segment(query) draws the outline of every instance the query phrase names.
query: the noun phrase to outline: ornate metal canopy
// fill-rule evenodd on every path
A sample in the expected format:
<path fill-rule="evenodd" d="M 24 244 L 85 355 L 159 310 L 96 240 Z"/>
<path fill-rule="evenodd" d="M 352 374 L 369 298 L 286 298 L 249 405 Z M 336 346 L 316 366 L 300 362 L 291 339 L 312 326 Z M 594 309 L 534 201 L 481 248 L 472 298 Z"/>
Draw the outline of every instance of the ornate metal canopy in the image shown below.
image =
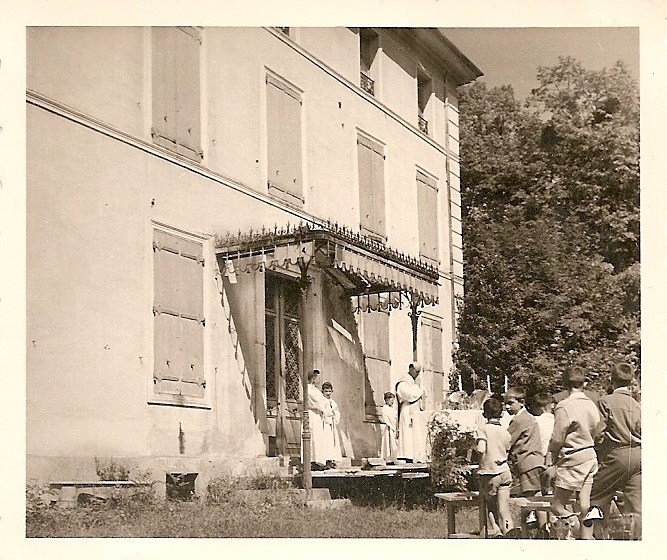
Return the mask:
<path fill-rule="evenodd" d="M 313 259 L 321 268 L 336 279 L 350 296 L 366 297 L 364 305 L 360 303 L 360 307 L 370 307 L 391 305 L 397 308 L 399 300 L 396 296 L 404 293 L 412 304 L 435 305 L 438 301 L 438 270 L 429 264 L 389 248 L 383 243 L 335 224 L 318 224 L 301 223 L 270 229 L 265 228 L 216 237 L 216 251 L 221 268 L 227 274 L 239 272 L 261 272 L 267 269 L 289 268 L 309 263 Z"/>

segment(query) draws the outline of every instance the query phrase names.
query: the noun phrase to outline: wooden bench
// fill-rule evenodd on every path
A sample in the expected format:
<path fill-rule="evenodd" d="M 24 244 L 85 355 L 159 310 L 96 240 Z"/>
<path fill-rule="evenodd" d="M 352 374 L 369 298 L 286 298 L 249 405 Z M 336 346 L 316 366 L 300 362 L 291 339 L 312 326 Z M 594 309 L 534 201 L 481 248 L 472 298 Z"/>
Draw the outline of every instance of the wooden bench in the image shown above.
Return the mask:
<path fill-rule="evenodd" d="M 478 508 L 479 523 L 479 538 L 488 538 L 487 513 L 486 504 L 477 491 L 469 492 L 436 493 L 435 497 L 444 501 L 446 506 L 448 529 L 448 538 L 475 538 L 470 533 L 456 533 L 456 511 L 458 507 L 465 506 L 472 506 Z M 526 498 L 520 497 L 511 497 L 509 501 L 512 504 L 523 507 L 526 502 Z"/>
<path fill-rule="evenodd" d="M 484 503 L 478 492 L 448 492 L 446 493 L 436 493 L 435 497 L 444 501 L 446 507 L 448 538 L 470 538 L 471 535 L 464 533 L 459 535 L 456 531 L 456 511 L 459 506 L 472 506 L 478 508 L 479 516 L 479 534 L 481 538 L 487 537 L 486 512 L 486 508 Z"/>

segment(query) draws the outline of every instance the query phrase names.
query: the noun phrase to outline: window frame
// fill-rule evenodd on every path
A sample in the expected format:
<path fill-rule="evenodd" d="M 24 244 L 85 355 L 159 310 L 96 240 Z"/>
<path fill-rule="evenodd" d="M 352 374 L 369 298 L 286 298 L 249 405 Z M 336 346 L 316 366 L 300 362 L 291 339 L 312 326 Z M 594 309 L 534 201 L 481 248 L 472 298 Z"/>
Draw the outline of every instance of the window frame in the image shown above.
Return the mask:
<path fill-rule="evenodd" d="M 385 165 L 386 159 L 385 148 L 383 144 L 358 130 L 356 144 L 358 193 L 359 209 L 359 228 L 361 233 L 383 243 L 387 241 L 387 226 L 386 219 L 387 215 L 386 206 L 386 182 Z M 370 167 L 363 171 L 361 157 L 361 148 L 369 149 Z M 367 175 L 371 175 L 372 183 L 368 186 L 362 178 Z M 381 172 L 381 179 L 376 178 L 376 166 Z M 370 214 L 365 214 L 368 209 Z"/>
<path fill-rule="evenodd" d="M 447 385 L 445 381 L 443 350 L 444 345 L 442 339 L 444 330 L 443 323 L 443 319 L 434 315 L 430 315 L 422 314 L 420 317 L 419 330 L 421 334 L 420 362 L 422 366 L 422 377 L 429 394 L 427 399 L 435 410 L 437 404 L 442 402 L 444 394 L 444 390 Z M 441 387 L 439 400 L 435 400 L 435 385 L 437 378 Z M 438 346 L 440 351 L 436 356 L 432 338 L 436 336 L 439 338 Z M 440 334 L 436 335 L 435 330 Z"/>
<path fill-rule="evenodd" d="M 154 143 L 194 162 L 201 163 L 204 156 L 202 145 L 202 86 L 200 76 L 201 72 L 202 30 L 197 27 L 164 26 L 151 28 L 151 66 L 152 112 L 151 136 Z M 178 49 L 175 43 L 173 47 L 175 60 L 170 59 L 166 52 L 158 53 L 158 39 L 157 34 L 166 31 L 177 33 L 181 32 L 190 37 L 195 43 L 197 64 L 194 72 L 196 79 L 188 79 L 187 72 L 179 72 Z M 191 97 L 196 100 L 197 107 L 192 110 L 191 116 L 196 115 L 196 121 L 188 122 L 184 125 L 178 121 L 181 112 L 178 108 L 179 101 L 178 96 L 179 88 L 184 86 L 188 88 L 197 88 L 189 92 L 187 102 L 192 102 Z M 173 75 L 168 84 L 159 73 L 157 66 L 165 65 L 164 72 Z M 185 129 L 189 135 L 194 127 L 195 133 L 192 144 L 183 140 L 185 136 Z M 173 131 L 169 130 L 169 126 L 159 122 L 162 118 L 166 123 L 169 116 L 174 120 Z M 169 94 L 173 95 L 172 106 L 167 107 Z M 166 89 L 161 94 L 165 99 L 159 99 L 157 92 Z M 162 108 L 167 114 L 161 115 L 157 113 Z M 178 35 L 174 35 L 175 42 Z"/>
<path fill-rule="evenodd" d="M 151 335 L 150 339 L 152 360 L 150 370 L 150 377 L 147 402 L 151 405 L 166 405 L 193 408 L 211 409 L 209 402 L 211 391 L 208 386 L 207 341 L 206 316 L 207 305 L 206 280 L 210 266 L 207 262 L 207 238 L 186 232 L 182 230 L 152 221 L 150 225 L 151 275 L 151 296 L 152 308 Z M 194 395 L 179 393 L 160 391 L 157 384 L 163 380 L 156 369 L 157 365 L 158 353 L 156 349 L 156 339 L 157 333 L 156 320 L 162 313 L 190 321 L 195 320 L 201 325 L 200 338 L 201 355 L 199 356 L 201 364 L 201 381 L 196 384 L 201 386 L 201 395 Z M 176 255 L 174 248 L 157 248 L 158 240 L 156 232 L 184 241 L 188 244 L 195 244 L 199 246 L 198 255 L 187 249 L 178 249 L 179 256 L 192 260 L 201 268 L 198 279 L 201 283 L 201 314 L 197 315 L 190 312 L 183 313 L 178 309 L 167 310 L 161 307 L 161 302 L 157 300 L 157 289 L 156 282 L 159 276 L 157 265 L 156 254 L 158 250 L 163 250 Z M 184 377 L 181 372 L 178 382 L 182 385 Z"/>
<path fill-rule="evenodd" d="M 304 101 L 303 97 L 304 92 L 288 81 L 271 71 L 267 68 L 265 74 L 265 109 L 264 113 L 266 125 L 266 176 L 267 194 L 295 208 L 301 208 L 305 205 L 304 156 L 303 105 Z M 288 162 L 282 158 L 282 168 L 295 173 L 299 188 L 291 191 L 284 182 L 272 181 L 272 175 L 279 166 L 274 164 L 276 158 L 280 159 L 280 152 L 286 143 L 282 141 L 282 135 L 272 129 L 277 126 L 270 118 L 271 106 L 271 87 L 280 90 L 288 97 L 299 103 L 298 122 L 291 133 L 298 136 L 298 149 L 291 153 L 299 158 L 292 170 Z M 291 109 L 286 105 L 281 108 L 285 112 Z M 271 143 L 274 134 L 276 135 L 275 144 Z M 279 110 L 276 114 L 280 114 Z"/>
<path fill-rule="evenodd" d="M 434 84 L 433 79 L 426 71 L 422 69 L 420 65 L 417 69 L 416 75 L 417 115 L 417 126 L 422 133 L 430 137 L 433 135 L 433 127 L 428 125 L 432 120 L 431 110 L 432 100 L 434 93 Z"/>
<path fill-rule="evenodd" d="M 393 390 L 391 386 L 391 357 L 390 334 L 390 312 L 381 310 L 366 312 L 359 310 L 360 338 L 364 362 L 363 404 L 364 412 L 364 422 L 379 423 L 384 402 L 383 396 L 386 391 Z M 370 360 L 384 370 L 383 375 L 385 375 L 388 386 L 377 395 L 373 394 L 373 404 L 375 408 L 374 412 L 369 412 L 370 403 L 368 402 L 370 396 L 367 391 L 367 385 L 371 385 L 370 373 L 367 360 Z M 378 350 L 369 346 L 367 337 L 371 334 L 371 329 L 375 335 L 387 342 Z M 377 332 L 377 322 L 373 327 L 369 324 L 371 316 L 376 319 L 384 316 L 384 325 L 386 332 L 382 333 Z M 386 355 L 381 355 L 383 350 Z"/>
<path fill-rule="evenodd" d="M 440 231 L 439 227 L 440 223 L 439 216 L 439 191 L 437 179 L 418 168 L 417 168 L 415 181 L 417 192 L 417 212 L 419 255 L 421 259 L 436 267 L 440 266 Z M 429 224 L 424 214 L 427 210 L 432 212 L 433 224 Z M 425 251 L 424 247 L 432 244 L 433 248 Z M 423 192 L 422 189 L 432 189 Z M 429 199 L 425 201 L 425 197 Z"/>

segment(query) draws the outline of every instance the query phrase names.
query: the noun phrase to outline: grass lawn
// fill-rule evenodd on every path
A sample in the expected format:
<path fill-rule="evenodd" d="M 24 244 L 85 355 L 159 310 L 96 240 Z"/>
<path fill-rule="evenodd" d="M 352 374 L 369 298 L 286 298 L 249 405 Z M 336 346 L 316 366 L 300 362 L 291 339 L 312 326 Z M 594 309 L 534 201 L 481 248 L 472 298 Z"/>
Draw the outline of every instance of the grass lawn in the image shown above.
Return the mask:
<path fill-rule="evenodd" d="M 26 537 L 112 537 L 251 538 L 303 537 L 314 538 L 404 538 L 440 539 L 447 535 L 445 512 L 440 509 L 411 509 L 366 507 L 353 505 L 336 510 L 317 510 L 294 504 L 249 504 L 237 503 L 207 504 L 200 502 L 169 502 L 157 505 L 107 508 L 80 507 L 69 510 L 53 509 L 38 515 L 27 516 Z M 461 528 L 476 528 L 476 511 L 461 511 L 457 517 Z"/>

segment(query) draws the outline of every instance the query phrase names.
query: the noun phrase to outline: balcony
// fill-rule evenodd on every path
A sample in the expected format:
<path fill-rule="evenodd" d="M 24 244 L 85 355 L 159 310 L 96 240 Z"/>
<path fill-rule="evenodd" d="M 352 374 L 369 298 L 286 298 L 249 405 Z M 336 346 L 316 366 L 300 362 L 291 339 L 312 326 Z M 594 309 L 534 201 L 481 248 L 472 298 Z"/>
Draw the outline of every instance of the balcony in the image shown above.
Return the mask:
<path fill-rule="evenodd" d="M 360 73 L 360 87 L 365 91 L 374 97 L 374 81 L 369 77 L 363 73 Z"/>
<path fill-rule="evenodd" d="M 428 135 L 428 122 L 422 115 L 418 115 L 418 126 L 420 131 L 427 135 Z"/>

